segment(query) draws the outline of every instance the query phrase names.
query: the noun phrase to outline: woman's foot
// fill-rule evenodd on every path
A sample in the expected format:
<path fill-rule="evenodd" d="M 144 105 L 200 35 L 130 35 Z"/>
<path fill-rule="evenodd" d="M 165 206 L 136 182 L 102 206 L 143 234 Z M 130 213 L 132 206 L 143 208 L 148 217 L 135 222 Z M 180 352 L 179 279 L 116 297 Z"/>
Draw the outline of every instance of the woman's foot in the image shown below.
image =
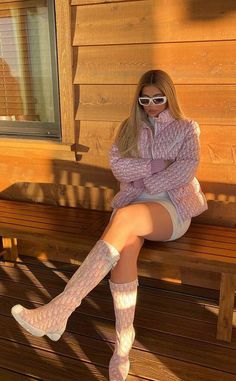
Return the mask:
<path fill-rule="evenodd" d="M 112 357 L 109 364 L 109 381 L 125 381 L 128 375 L 130 366 L 129 353 L 133 343 L 135 337 L 135 333 L 133 327 L 129 327 L 131 328 L 125 332 L 122 332 L 117 338 L 116 347 Z"/>
<path fill-rule="evenodd" d="M 71 312 L 65 310 L 59 313 L 58 307 L 59 307 L 57 300 L 58 300 L 58 297 L 47 304 L 43 306 L 33 309 L 28 309 L 19 304 L 12 307 L 11 312 L 16 321 L 20 324 L 23 328 L 34 336 L 41 337 L 45 335 L 49 337 L 52 341 L 58 341 L 65 330 L 67 321 L 69 316 Z"/>
<path fill-rule="evenodd" d="M 113 298 L 115 315 L 116 319 L 116 338 L 115 349 L 112 357 L 109 364 L 109 381 L 125 381 L 128 375 L 130 366 L 129 355 L 131 349 L 134 341 L 135 335 L 135 331 L 133 325 L 136 303 L 137 295 L 137 291 L 138 281 L 136 280 L 131 282 L 122 284 L 117 284 L 110 281 L 110 287 Z"/>

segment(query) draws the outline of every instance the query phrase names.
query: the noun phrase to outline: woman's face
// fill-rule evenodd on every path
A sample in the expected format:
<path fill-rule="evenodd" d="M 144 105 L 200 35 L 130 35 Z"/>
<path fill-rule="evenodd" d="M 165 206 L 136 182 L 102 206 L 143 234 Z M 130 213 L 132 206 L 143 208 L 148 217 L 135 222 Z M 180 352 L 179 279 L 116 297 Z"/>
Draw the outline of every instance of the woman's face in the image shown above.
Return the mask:
<path fill-rule="evenodd" d="M 160 104 L 156 104 L 153 102 L 151 102 L 150 105 L 142 105 L 143 108 L 147 115 L 151 117 L 157 117 L 161 112 L 167 108 L 167 102 L 159 105 Z M 160 89 L 155 86 L 151 85 L 150 86 L 146 86 L 142 88 L 141 95 L 139 96 L 144 97 L 150 97 L 148 98 L 156 97 L 160 97 L 165 95 L 160 91 Z"/>

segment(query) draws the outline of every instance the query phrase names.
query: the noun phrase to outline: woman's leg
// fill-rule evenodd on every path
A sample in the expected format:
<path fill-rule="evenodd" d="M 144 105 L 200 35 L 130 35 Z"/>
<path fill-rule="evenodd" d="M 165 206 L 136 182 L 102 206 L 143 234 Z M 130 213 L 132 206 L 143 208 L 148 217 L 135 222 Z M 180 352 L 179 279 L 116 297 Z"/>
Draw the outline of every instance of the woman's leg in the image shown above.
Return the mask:
<path fill-rule="evenodd" d="M 72 312 L 80 305 L 83 298 L 100 282 L 116 263 L 120 256 L 117 250 L 110 244 L 100 239 L 95 245 L 79 268 L 68 282 L 63 292 L 53 299 L 47 304 L 35 309 L 27 309 L 20 305 L 15 305 L 12 309 L 12 314 L 19 324 L 34 336 L 42 336 L 46 335 L 52 340 L 57 341 L 65 330 L 67 321 Z"/>
<path fill-rule="evenodd" d="M 135 312 L 137 293 L 138 281 L 137 279 L 131 282 L 122 284 L 118 283 L 114 283 L 110 281 L 110 289 L 112 294 L 115 314 L 115 323 L 116 335 L 114 352 L 109 364 L 109 381 L 122 381 L 126 380 L 130 368 L 129 353 L 132 347 L 135 336 L 135 332 L 133 324 Z"/>
<path fill-rule="evenodd" d="M 124 247 L 120 254 L 120 258 L 116 265 L 111 272 L 111 278 L 110 278 L 113 283 L 126 283 L 131 282 L 137 279 L 137 262 L 139 253 L 144 242 L 143 237 L 133 236 L 128 238 Z M 127 267 L 127 263 L 129 264 Z"/>
<path fill-rule="evenodd" d="M 148 202 L 150 203 L 134 204 L 118 209 L 104 232 L 101 239 L 102 239 L 111 244 L 121 253 L 129 239 L 133 237 L 140 237 L 156 241 L 163 241 L 167 240 L 171 237 L 173 230 L 173 224 L 169 213 L 163 205 L 156 203 Z"/>
<path fill-rule="evenodd" d="M 119 251 L 124 249 L 126 243 L 131 237 L 148 236 L 154 236 L 158 239 L 167 239 L 171 233 L 171 228 L 167 231 L 163 231 L 163 227 L 165 227 L 167 218 L 164 207 L 160 205 L 152 203 L 132 205 L 118 210 L 114 217 L 108 226 L 101 239 L 96 244 L 83 263 L 70 280 L 63 292 L 46 305 L 33 310 L 29 310 L 19 305 L 13 307 L 12 314 L 19 323 L 32 334 L 38 336 L 48 335 L 53 340 L 58 340 L 65 329 L 67 320 L 76 307 L 80 305 L 82 299 L 98 284 L 117 262 L 120 256 Z M 121 266 L 119 272 L 125 271 Z M 161 223 L 158 219 L 163 220 Z"/>
<path fill-rule="evenodd" d="M 138 236 L 130 236 L 120 254 L 120 259 L 114 268 L 111 273 L 110 287 L 113 299 L 114 309 L 116 322 L 115 323 L 116 336 L 115 343 L 115 349 L 109 364 L 109 381 L 123 381 L 127 378 L 130 366 L 129 355 L 135 336 L 135 332 L 133 324 L 134 320 L 136 304 L 138 283 L 137 276 L 137 261 L 139 253 L 145 238 Z M 147 238 L 155 239 L 169 239 L 168 235 L 172 235 L 172 224 L 168 216 L 165 221 L 166 214 L 164 210 L 163 216 L 162 227 L 166 228 L 166 231 L 159 231 L 159 222 L 154 219 L 152 223 L 154 230 L 149 234 Z M 134 208 L 131 210 L 129 208 L 122 211 L 118 218 L 123 218 L 123 214 L 127 213 L 126 219 L 130 215 L 130 219 L 133 224 L 133 213 L 140 215 L 143 208 Z M 109 226 L 104 233 L 104 237 L 112 239 L 111 230 Z M 155 208 L 155 215 L 160 217 L 161 209 L 158 204 Z M 129 230 L 129 220 L 126 225 Z M 155 205 L 150 206 L 150 208 Z"/>

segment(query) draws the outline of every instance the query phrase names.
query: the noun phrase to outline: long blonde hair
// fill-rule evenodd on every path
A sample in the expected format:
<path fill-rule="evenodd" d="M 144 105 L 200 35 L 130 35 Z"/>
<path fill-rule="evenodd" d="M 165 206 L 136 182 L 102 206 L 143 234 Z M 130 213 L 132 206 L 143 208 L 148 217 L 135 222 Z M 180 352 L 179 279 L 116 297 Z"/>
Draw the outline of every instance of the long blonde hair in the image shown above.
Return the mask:
<path fill-rule="evenodd" d="M 171 114 L 175 119 L 185 119 L 184 115 L 178 103 L 177 97 L 174 85 L 172 80 L 169 75 L 165 72 L 161 70 L 150 70 L 143 74 L 139 81 L 134 97 L 134 100 L 131 109 L 130 116 L 124 121 L 122 123 L 116 137 L 115 142 L 118 147 L 120 155 L 124 157 L 139 157 L 138 142 L 138 138 L 141 126 L 143 121 L 148 122 L 147 116 L 142 107 L 138 104 L 138 99 L 144 86 L 155 86 L 167 97 L 168 103 L 168 107 Z"/>

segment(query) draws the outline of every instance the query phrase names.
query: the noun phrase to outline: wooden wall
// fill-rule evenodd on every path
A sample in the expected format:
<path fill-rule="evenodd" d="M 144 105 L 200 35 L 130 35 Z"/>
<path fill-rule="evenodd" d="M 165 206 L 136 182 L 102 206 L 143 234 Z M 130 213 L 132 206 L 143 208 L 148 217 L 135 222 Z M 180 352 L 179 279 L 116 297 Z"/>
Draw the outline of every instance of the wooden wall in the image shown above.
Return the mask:
<path fill-rule="evenodd" d="M 147 70 L 157 68 L 167 71 L 173 78 L 182 107 L 189 117 L 198 121 L 201 127 L 202 158 L 198 176 L 209 201 L 209 210 L 197 220 L 208 222 L 234 224 L 236 211 L 235 206 L 236 154 L 234 142 L 236 137 L 236 65 L 235 61 L 236 53 L 236 3 L 232 0 L 210 2 L 198 0 L 158 0 L 118 1 L 72 0 L 73 59 L 74 81 L 77 97 L 75 101 L 76 120 L 80 122 L 80 131 L 79 142 L 91 149 L 82 155 L 81 162 L 108 169 L 107 151 L 121 120 L 127 117 L 134 90 L 140 75 Z"/>
<path fill-rule="evenodd" d="M 195 219 L 201 222 L 235 226 L 235 215 L 236 152 L 235 148 L 236 128 L 236 0 L 135 0 L 55 0 L 56 12 L 58 47 L 61 111 L 63 138 L 61 143 L 15 141 L 6 139 L 0 139 L 0 168 L 2 175 L 0 179 L 0 197 L 36 201 L 64 205 L 88 207 L 109 210 L 111 200 L 117 190 L 117 183 L 110 171 L 108 161 L 108 151 L 121 121 L 127 117 L 135 87 L 141 74 L 150 69 L 162 69 L 168 72 L 174 80 L 182 108 L 189 117 L 198 121 L 201 128 L 202 156 L 198 176 L 209 202 L 209 210 Z M 71 144 L 76 153 L 77 161 L 70 149 Z M 160 274 L 164 274 L 167 269 L 160 269 Z M 22 245 L 22 251 L 27 250 L 27 246 Z M 173 273 L 180 273 L 173 268 Z M 25 157 L 31 160 L 26 162 Z"/>
<path fill-rule="evenodd" d="M 108 151 L 121 121 L 128 116 L 130 104 L 138 79 L 143 72 L 152 68 L 158 68 L 168 71 L 174 80 L 181 104 L 186 114 L 199 122 L 201 129 L 202 157 L 198 177 L 209 201 L 209 210 L 196 219 L 208 223 L 234 225 L 236 212 L 235 208 L 236 156 L 235 149 L 236 125 L 236 59 L 236 4 L 234 0 L 218 0 L 211 2 L 200 0 L 119 0 L 55 0 L 56 11 L 60 95 L 62 130 L 62 143 L 46 143 L 5 139 L 1 139 L 0 168 L 2 175 L 0 179 L 0 196 L 65 205 L 89 207 L 100 209 L 110 209 L 111 200 L 117 190 L 117 183 L 111 173 L 108 162 Z M 36 4 L 34 0 L 23 1 L 4 1 L 0 10 L 5 13 L 10 3 L 23 7 L 32 4 Z M 71 144 L 76 153 L 77 161 L 69 150 Z M 31 158 L 30 162 L 23 161 L 24 155 Z"/>

